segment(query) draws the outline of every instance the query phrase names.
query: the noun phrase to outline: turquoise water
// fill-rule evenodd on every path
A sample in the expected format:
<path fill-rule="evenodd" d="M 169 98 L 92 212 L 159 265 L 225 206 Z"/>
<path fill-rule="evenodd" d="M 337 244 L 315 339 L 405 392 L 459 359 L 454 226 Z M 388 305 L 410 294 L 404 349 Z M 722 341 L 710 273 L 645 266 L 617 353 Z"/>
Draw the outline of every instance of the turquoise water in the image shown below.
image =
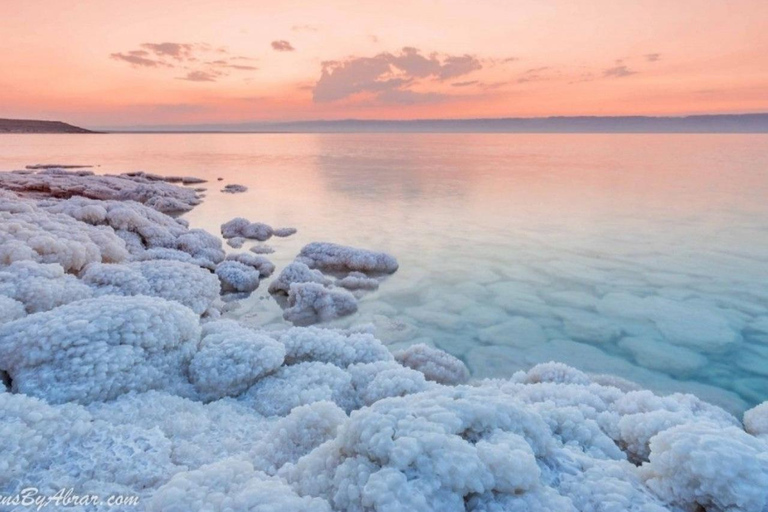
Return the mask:
<path fill-rule="evenodd" d="M 768 397 L 768 135 L 286 134 L 143 134 L 139 135 L 3 135 L 0 139 L 0 169 L 9 170 L 36 163 L 93 164 L 99 173 L 140 170 L 170 175 L 191 175 L 209 179 L 206 202 L 186 216 L 193 225 L 218 233 L 218 225 L 236 216 L 300 230 L 293 237 L 268 241 L 277 251 L 270 256 L 279 267 L 290 262 L 304 243 L 321 240 L 392 252 L 402 267 L 377 290 L 361 299 L 360 312 L 336 325 L 373 324 L 379 337 L 396 348 L 415 341 L 433 344 L 462 358 L 476 377 L 504 377 L 538 362 L 556 359 L 587 371 L 621 376 L 661 392 L 687 391 L 737 411 Z M 265 282 L 255 294 L 238 304 L 231 313 L 256 325 L 282 328 L 281 308 L 267 295 Z M 248 185 L 249 193 L 229 196 L 218 191 L 226 182 Z"/>

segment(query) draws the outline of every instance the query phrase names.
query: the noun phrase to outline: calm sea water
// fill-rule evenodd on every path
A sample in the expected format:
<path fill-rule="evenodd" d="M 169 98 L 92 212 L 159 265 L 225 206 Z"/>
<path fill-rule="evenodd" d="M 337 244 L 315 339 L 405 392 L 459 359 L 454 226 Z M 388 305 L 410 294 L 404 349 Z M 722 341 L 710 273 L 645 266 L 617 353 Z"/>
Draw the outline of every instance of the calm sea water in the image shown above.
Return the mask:
<path fill-rule="evenodd" d="M 0 137 L 0 169 L 9 170 L 35 163 L 92 164 L 98 173 L 140 170 L 170 175 L 192 175 L 209 179 L 206 202 L 186 216 L 193 225 L 218 233 L 218 225 L 235 216 L 300 229 L 292 238 L 270 240 L 278 267 L 290 262 L 304 243 L 321 240 L 392 252 L 401 262 L 401 270 L 361 301 L 360 313 L 336 325 L 373 323 L 383 341 L 395 346 L 426 341 L 463 359 L 477 377 L 502 377 L 541 361 L 558 360 L 590 372 L 618 375 L 655 390 L 691 392 L 736 411 L 768 399 L 768 136 L 756 135 L 284 134 L 144 134 L 138 135 L 5 135 Z M 232 313 L 256 325 L 281 326 L 281 310 L 266 292 L 266 283 Z M 247 194 L 225 195 L 218 190 L 225 183 L 242 183 L 250 188 Z"/>

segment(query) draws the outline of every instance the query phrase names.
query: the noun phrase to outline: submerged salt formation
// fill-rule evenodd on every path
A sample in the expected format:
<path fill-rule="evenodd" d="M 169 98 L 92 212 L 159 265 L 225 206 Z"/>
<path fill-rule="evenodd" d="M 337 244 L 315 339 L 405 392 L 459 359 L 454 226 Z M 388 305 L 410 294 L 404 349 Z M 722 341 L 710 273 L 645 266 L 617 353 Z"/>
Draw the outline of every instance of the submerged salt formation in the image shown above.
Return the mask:
<path fill-rule="evenodd" d="M 243 193 L 248 191 L 248 187 L 238 184 L 229 184 L 222 188 L 220 192 L 233 194 L 238 193 Z"/>
<path fill-rule="evenodd" d="M 357 311 L 357 301 L 354 296 L 344 289 L 329 289 L 318 283 L 292 283 L 289 288 L 288 299 L 288 307 L 284 312 L 283 317 L 296 325 L 310 325 L 315 323 L 327 321 L 352 314 Z"/>
<path fill-rule="evenodd" d="M 589 375 L 557 362 L 541 364 L 503 379 L 469 381 L 463 361 L 422 343 L 392 353 L 368 330 L 297 327 L 275 331 L 254 329 L 232 319 L 218 319 L 220 278 L 236 288 L 255 284 L 270 262 L 246 252 L 225 260 L 219 239 L 141 204 L 129 201 L 27 197 L 0 191 L 0 486 L 2 497 L 32 486 L 51 496 L 64 486 L 82 494 L 139 496 L 141 509 L 154 511 L 233 510 L 424 512 L 581 511 L 763 512 L 768 509 L 768 402 L 744 413 L 744 421 L 691 395 L 658 396 L 618 377 Z M 312 245 L 297 261 L 284 268 L 270 288 L 288 295 L 297 319 L 330 316 L 357 305 L 353 296 L 321 271 L 362 279 L 397 269 L 392 257 L 325 244 Z M 539 336 L 535 326 L 518 320 L 505 326 L 529 340 Z M 710 340 L 713 349 L 731 343 L 725 335 Z M 664 305 L 644 300 L 638 306 L 657 309 Z M 639 341 L 626 344 L 641 355 Z"/>

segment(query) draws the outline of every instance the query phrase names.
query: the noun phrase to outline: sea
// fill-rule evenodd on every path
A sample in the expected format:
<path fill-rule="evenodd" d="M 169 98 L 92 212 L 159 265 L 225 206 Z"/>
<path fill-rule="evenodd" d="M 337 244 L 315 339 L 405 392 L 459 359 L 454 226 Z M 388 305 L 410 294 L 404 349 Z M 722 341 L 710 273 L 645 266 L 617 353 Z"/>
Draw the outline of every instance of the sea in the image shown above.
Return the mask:
<path fill-rule="evenodd" d="M 401 268 L 361 300 L 358 314 L 328 324 L 333 327 L 366 326 L 395 351 L 420 342 L 442 349 L 465 361 L 475 379 L 508 377 L 541 362 L 559 361 L 591 373 L 623 378 L 660 393 L 691 393 L 736 412 L 768 399 L 768 135 L 720 134 L 392 134 L 176 134 L 0 135 L 0 170 L 20 169 L 32 164 L 92 165 L 96 174 L 135 171 L 206 178 L 204 203 L 183 216 L 192 225 L 219 234 L 219 225 L 237 216 L 279 227 L 297 227 L 297 234 L 264 242 L 276 251 L 269 256 L 279 269 L 292 261 L 304 244 L 325 241 L 392 253 Z M 280 306 L 267 292 L 268 280 L 253 295 L 230 306 L 228 314 L 265 329 L 286 329 Z M 235 183 L 249 187 L 245 194 L 224 194 L 220 188 Z"/>

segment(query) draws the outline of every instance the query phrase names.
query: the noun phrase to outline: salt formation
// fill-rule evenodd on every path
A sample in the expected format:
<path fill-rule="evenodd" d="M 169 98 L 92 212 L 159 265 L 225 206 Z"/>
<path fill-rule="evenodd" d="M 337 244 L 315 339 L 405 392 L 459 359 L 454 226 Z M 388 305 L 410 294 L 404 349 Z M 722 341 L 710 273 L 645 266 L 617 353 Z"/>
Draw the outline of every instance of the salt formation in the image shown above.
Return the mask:
<path fill-rule="evenodd" d="M 105 401 L 128 392 L 155 389 L 172 389 L 179 393 L 189 386 L 184 374 L 196 347 L 200 331 L 197 317 L 192 311 L 177 303 L 147 296 L 123 297 L 110 295 L 94 299 L 86 299 L 61 306 L 50 311 L 33 314 L 0 326 L 0 366 L 12 379 L 14 392 L 44 398 L 51 403 Z"/>
<path fill-rule="evenodd" d="M 216 267 L 215 272 L 221 282 L 222 291 L 227 292 L 251 292 L 258 288 L 260 275 L 259 271 L 252 267 L 236 261 L 228 260 L 221 263 Z"/>
<path fill-rule="evenodd" d="M 32 485 L 48 496 L 65 486 L 79 493 L 137 495 L 142 509 L 157 511 L 217 510 L 354 511 L 586 511 L 765 512 L 768 508 L 768 401 L 744 413 L 744 428 L 734 416 L 689 394 L 659 396 L 614 376 L 590 375 L 560 363 L 543 363 L 509 378 L 468 382 L 463 362 L 423 343 L 392 353 L 369 330 L 296 327 L 280 330 L 251 329 L 236 321 L 216 319 L 219 279 L 234 289 L 256 286 L 269 261 L 247 253 L 225 260 L 219 239 L 149 208 L 146 202 L 41 197 L 23 198 L 0 191 L 0 454 L 0 495 L 8 496 Z M 297 322 L 330 318 L 356 307 L 355 297 L 321 272 L 369 274 L 393 272 L 397 263 L 385 255 L 324 244 L 312 244 L 275 279 L 275 293 L 286 293 Z M 489 341 L 512 332 L 528 343 L 542 334 L 519 319 L 484 335 Z M 672 334 L 665 301 L 641 299 L 635 304 L 655 319 L 658 328 Z M 736 338 L 722 328 L 705 341 L 711 351 L 730 346 Z M 607 296 L 593 306 L 628 316 L 636 314 L 618 307 L 627 298 Z M 641 359 L 664 346 L 643 347 L 632 338 L 622 347 Z M 609 332 L 594 326 L 567 312 L 571 328 L 585 332 Z M 437 302 L 448 311 L 463 311 L 464 303 Z M 575 341 L 547 342 L 568 352 Z M 156 181 L 138 176 L 150 190 Z M 697 320 L 679 307 L 673 311 Z"/>
<path fill-rule="evenodd" d="M 379 281 L 375 279 L 367 277 L 366 275 L 361 272 L 351 272 L 343 278 L 336 281 L 336 285 L 349 290 L 376 290 L 379 286 Z"/>
<path fill-rule="evenodd" d="M 352 314 L 357 311 L 357 302 L 354 296 L 347 291 L 329 289 L 318 283 L 292 283 L 290 287 L 288 297 L 288 308 L 283 312 L 283 317 L 296 325 L 310 325 L 314 323 L 327 321 Z"/>
<path fill-rule="evenodd" d="M 41 172 L 29 174 L 0 173 L 0 188 L 10 190 L 29 197 L 43 197 L 66 198 L 76 196 L 102 200 L 137 201 L 165 213 L 176 213 L 188 211 L 201 202 L 193 190 L 153 181 L 141 175 L 103 176 L 58 170 L 58 172 Z"/>
<path fill-rule="evenodd" d="M 303 247 L 297 259 L 311 268 L 316 268 L 322 271 L 344 271 L 349 272 L 356 271 L 364 273 L 377 273 L 390 274 L 395 272 L 398 268 L 398 264 L 395 258 L 383 252 L 377 252 L 354 248 L 331 243 L 319 242 L 313 242 Z"/>
<path fill-rule="evenodd" d="M 297 233 L 297 228 L 287 227 L 285 228 L 280 228 L 274 229 L 273 234 L 274 236 L 279 237 L 287 237 Z"/>
<path fill-rule="evenodd" d="M 220 192 L 233 194 L 236 193 L 242 193 L 247 192 L 248 188 L 245 186 L 237 184 L 227 184 Z"/>
<path fill-rule="evenodd" d="M 441 384 L 454 385 L 466 382 L 469 377 L 469 372 L 463 362 L 447 353 L 424 344 L 416 344 L 394 353 L 395 359 L 404 366 L 414 369 L 424 374 L 427 379 Z"/>
<path fill-rule="evenodd" d="M 271 238 L 274 233 L 271 226 L 260 222 L 252 222 L 242 217 L 235 217 L 235 218 L 221 225 L 221 235 L 225 238 L 234 238 L 238 237 L 261 241 L 262 242 Z"/>
<path fill-rule="evenodd" d="M 283 293 L 287 295 L 290 291 L 291 284 L 296 283 L 316 283 L 325 286 L 330 286 L 333 281 L 329 278 L 323 275 L 320 271 L 311 269 L 306 264 L 299 262 L 292 262 L 283 269 L 275 280 L 273 280 L 269 287 L 269 293 Z"/>
<path fill-rule="evenodd" d="M 227 244 L 231 247 L 237 249 L 241 248 L 245 243 L 247 240 L 243 237 L 234 237 L 227 240 Z"/>
<path fill-rule="evenodd" d="M 262 278 L 271 276 L 275 269 L 275 267 L 273 263 L 265 257 L 247 253 L 238 253 L 236 254 L 229 254 L 226 258 L 227 261 L 236 261 L 245 265 L 252 267 L 257 270 Z"/>
<path fill-rule="evenodd" d="M 270 247 L 271 246 L 263 245 L 259 244 L 254 246 L 249 249 L 252 252 L 256 254 L 270 254 L 275 252 L 274 248 Z"/>

